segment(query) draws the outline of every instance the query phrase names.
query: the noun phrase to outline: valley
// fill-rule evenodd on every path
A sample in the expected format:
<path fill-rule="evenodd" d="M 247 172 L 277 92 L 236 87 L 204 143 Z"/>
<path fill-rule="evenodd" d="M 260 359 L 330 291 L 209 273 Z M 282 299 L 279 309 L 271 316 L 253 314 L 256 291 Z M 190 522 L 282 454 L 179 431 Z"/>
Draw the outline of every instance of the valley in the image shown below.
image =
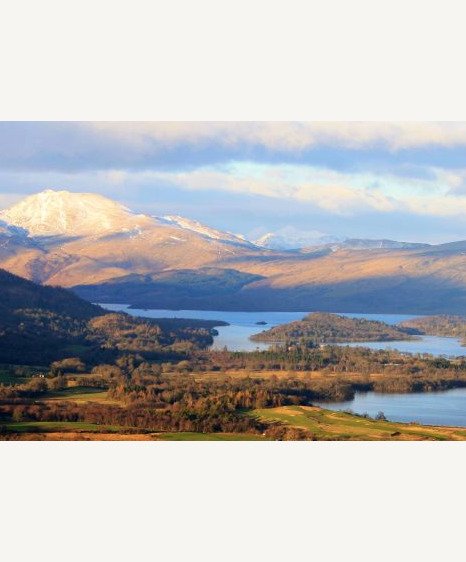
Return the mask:
<path fill-rule="evenodd" d="M 333 345 L 318 346 L 313 338 L 300 337 L 291 345 L 275 345 L 270 349 L 243 351 L 211 348 L 219 329 L 229 330 L 231 324 L 215 319 L 220 310 L 205 318 L 176 317 L 174 313 L 168 318 L 136 317 L 125 313 L 121 306 L 109 311 L 80 299 L 69 290 L 40 286 L 3 271 L 0 286 L 9 297 L 0 332 L 0 439 L 11 440 L 320 440 L 387 439 L 414 440 L 463 439 L 466 433 L 445 417 L 429 427 L 384 420 L 386 416 L 332 412 L 357 401 L 361 393 L 373 394 L 443 396 L 437 403 L 441 408 L 452 392 L 463 392 L 466 387 L 466 364 L 463 357 L 451 358 L 402 354 L 394 350 L 377 351 Z M 391 324 L 336 316 L 316 315 L 328 327 L 320 332 L 324 339 L 335 328 L 346 336 L 359 329 L 366 338 L 371 332 L 378 337 L 398 330 Z M 269 316 L 249 318 L 256 332 L 262 331 Z M 277 323 L 283 322 L 283 313 L 275 313 Z"/>

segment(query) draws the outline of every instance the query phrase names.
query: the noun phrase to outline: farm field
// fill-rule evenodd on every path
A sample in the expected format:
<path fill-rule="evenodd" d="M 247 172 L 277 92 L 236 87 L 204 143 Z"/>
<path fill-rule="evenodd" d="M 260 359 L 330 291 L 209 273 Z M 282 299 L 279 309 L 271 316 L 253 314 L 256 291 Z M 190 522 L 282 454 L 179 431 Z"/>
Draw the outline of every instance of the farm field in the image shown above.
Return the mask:
<path fill-rule="evenodd" d="M 106 391 L 89 387 L 83 387 L 75 386 L 73 387 L 69 387 L 59 391 L 50 392 L 43 399 L 45 402 L 50 401 L 69 401 L 77 403 L 95 402 L 101 404 L 112 404 L 117 405 L 121 402 L 108 397 L 108 392 Z"/>

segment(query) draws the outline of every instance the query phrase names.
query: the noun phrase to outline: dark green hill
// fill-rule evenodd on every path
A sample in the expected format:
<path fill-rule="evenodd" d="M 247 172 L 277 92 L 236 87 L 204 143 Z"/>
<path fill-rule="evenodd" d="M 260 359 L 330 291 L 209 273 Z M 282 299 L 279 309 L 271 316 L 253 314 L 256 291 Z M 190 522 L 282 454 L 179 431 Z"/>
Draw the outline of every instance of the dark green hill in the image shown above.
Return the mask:
<path fill-rule="evenodd" d="M 87 320 L 105 313 L 103 309 L 83 300 L 68 290 L 60 288 L 42 286 L 0 269 L 0 363 L 10 363 L 48 365 L 52 360 L 72 354 L 85 338 Z"/>
<path fill-rule="evenodd" d="M 220 321 L 201 321 L 186 319 L 153 319 L 135 318 L 123 313 L 109 313 L 100 307 L 87 302 L 66 289 L 41 286 L 0 269 L 0 293 L 2 297 L 0 304 L 0 364 L 12 364 L 46 366 L 54 361 L 70 357 L 80 358 L 90 365 L 115 358 L 122 353 L 133 352 L 146 357 L 158 357 L 162 353 L 179 354 L 193 348 L 204 348 L 212 343 L 214 333 L 213 326 L 225 324 Z"/>
<path fill-rule="evenodd" d="M 0 326 L 12 321 L 16 324 L 19 310 L 32 309 L 40 309 L 79 319 L 86 320 L 103 313 L 103 309 L 80 298 L 70 290 L 54 287 L 38 285 L 30 281 L 0 269 Z"/>
<path fill-rule="evenodd" d="M 416 331 L 412 329 L 389 325 L 382 322 L 357 318 L 351 318 L 329 313 L 316 313 L 309 314 L 300 321 L 296 321 L 274 327 L 251 337 L 255 341 L 278 343 L 287 341 L 291 343 L 302 341 L 314 344 L 348 342 L 385 341 L 409 340 Z"/>

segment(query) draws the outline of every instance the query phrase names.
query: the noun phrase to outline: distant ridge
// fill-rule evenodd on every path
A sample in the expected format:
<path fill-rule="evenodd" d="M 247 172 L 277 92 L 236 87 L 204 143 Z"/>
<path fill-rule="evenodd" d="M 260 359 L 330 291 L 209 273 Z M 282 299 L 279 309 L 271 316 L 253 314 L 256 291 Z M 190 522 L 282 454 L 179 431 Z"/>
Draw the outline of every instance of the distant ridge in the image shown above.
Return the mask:
<path fill-rule="evenodd" d="M 301 242 L 312 241 L 314 245 L 286 250 L 258 246 L 237 235 L 212 228 L 197 221 L 177 215 L 157 217 L 135 213 L 117 202 L 99 195 L 48 190 L 31 196 L 0 213 L 0 267 L 21 276 L 44 284 L 71 287 L 91 301 L 129 303 L 145 308 L 198 308 L 240 310 L 317 310 L 339 312 L 382 312 L 431 314 L 436 313 L 466 314 L 466 241 L 434 245 L 384 239 L 378 240 L 354 239 L 328 241 L 325 234 L 310 230 Z M 299 231 L 292 230 L 285 233 L 300 236 Z"/>
<path fill-rule="evenodd" d="M 418 249 L 431 247 L 431 244 L 403 242 L 386 239 L 346 239 L 340 242 L 325 245 L 333 250 L 344 249 L 360 250 L 385 249 Z"/>

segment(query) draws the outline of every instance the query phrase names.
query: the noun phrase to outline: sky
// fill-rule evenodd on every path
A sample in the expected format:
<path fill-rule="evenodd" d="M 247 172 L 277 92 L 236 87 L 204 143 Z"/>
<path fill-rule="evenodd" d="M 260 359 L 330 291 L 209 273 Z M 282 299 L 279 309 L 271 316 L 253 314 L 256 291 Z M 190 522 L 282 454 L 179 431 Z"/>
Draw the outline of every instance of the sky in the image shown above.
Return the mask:
<path fill-rule="evenodd" d="M 199 220 L 213 227 L 244 235 L 252 240 L 268 232 L 319 232 L 333 236 L 353 238 L 379 238 L 437 243 L 466 239 L 466 122 L 88 122 L 0 122 L 0 208 L 4 208 L 29 195 L 47 188 L 98 193 L 112 198 L 139 212 L 157 215 L 176 214 Z"/>

